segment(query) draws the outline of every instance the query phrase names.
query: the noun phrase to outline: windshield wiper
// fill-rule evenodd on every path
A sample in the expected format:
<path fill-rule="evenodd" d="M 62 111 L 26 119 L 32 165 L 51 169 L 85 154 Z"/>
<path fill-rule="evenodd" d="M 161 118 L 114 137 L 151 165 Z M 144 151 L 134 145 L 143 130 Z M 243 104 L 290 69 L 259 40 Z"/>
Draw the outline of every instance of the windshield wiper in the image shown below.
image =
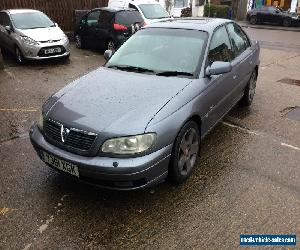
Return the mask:
<path fill-rule="evenodd" d="M 47 27 L 33 27 L 29 28 L 26 29 L 34 29 L 45 28 Z"/>
<path fill-rule="evenodd" d="M 193 76 L 193 74 L 188 72 L 172 71 L 162 71 L 164 72 L 160 72 L 155 75 L 162 76 L 177 76 L 181 75 L 186 76 Z"/>
<path fill-rule="evenodd" d="M 108 68 L 115 68 L 120 70 L 129 71 L 141 73 L 146 72 L 156 73 L 153 70 L 140 67 L 135 66 L 123 65 L 109 65 Z"/>

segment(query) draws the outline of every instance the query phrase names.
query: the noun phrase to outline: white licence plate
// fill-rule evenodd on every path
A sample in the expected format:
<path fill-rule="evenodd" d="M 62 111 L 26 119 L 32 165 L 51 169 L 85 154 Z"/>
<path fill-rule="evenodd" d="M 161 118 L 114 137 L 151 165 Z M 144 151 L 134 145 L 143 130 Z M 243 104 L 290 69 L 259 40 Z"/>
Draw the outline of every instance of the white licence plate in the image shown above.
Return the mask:
<path fill-rule="evenodd" d="M 51 49 L 45 49 L 44 53 L 47 54 L 60 53 L 61 52 L 61 48 L 53 48 Z"/>
<path fill-rule="evenodd" d="M 42 153 L 43 155 L 43 161 L 56 168 L 60 170 L 75 176 L 79 177 L 79 173 L 78 168 L 76 165 L 66 161 L 58 158 L 54 156 L 43 151 Z"/>

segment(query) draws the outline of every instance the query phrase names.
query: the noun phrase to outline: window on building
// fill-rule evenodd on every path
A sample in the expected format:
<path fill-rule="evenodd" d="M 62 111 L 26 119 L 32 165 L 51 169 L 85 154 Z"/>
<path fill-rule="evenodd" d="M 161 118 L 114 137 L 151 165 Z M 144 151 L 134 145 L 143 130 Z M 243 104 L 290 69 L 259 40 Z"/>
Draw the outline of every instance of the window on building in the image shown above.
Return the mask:
<path fill-rule="evenodd" d="M 201 6 L 205 4 L 205 0 L 195 0 L 195 6 Z"/>
<path fill-rule="evenodd" d="M 175 0 L 174 3 L 174 8 L 183 8 L 188 7 L 188 0 Z"/>

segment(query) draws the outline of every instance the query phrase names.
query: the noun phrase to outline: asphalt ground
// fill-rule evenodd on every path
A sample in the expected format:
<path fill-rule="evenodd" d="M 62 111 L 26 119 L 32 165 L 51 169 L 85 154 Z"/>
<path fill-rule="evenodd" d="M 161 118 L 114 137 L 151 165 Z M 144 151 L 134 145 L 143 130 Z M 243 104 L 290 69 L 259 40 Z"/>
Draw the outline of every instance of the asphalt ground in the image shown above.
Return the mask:
<path fill-rule="evenodd" d="M 292 36 L 286 31 L 263 31 L 246 29 L 252 38 L 262 41 L 261 62 L 256 94 L 253 105 L 246 109 L 236 106 L 210 133 L 203 142 L 200 159 L 190 179 L 178 188 L 164 182 L 153 189 L 131 192 L 120 192 L 104 190 L 75 181 L 52 170 L 39 160 L 29 141 L 28 132 L 31 123 L 38 118 L 38 111 L 42 104 L 50 95 L 78 77 L 101 66 L 104 62 L 103 56 L 98 52 L 76 49 L 73 45 L 70 62 L 49 61 L 18 66 L 10 59 L 5 59 L 5 68 L 0 74 L 0 226 L 0 249 L 165 249 L 239 249 L 239 234 L 295 234 L 300 238 L 300 121 L 288 118 L 295 107 L 300 106 L 300 86 L 279 81 L 287 78 L 300 81 L 300 52 L 292 46 L 300 46 L 300 33 L 294 32 Z M 280 45 L 270 48 L 263 44 L 276 41 Z M 261 249 L 257 247 L 242 247 L 242 249 Z M 263 249 L 279 249 L 275 247 L 267 247 Z"/>

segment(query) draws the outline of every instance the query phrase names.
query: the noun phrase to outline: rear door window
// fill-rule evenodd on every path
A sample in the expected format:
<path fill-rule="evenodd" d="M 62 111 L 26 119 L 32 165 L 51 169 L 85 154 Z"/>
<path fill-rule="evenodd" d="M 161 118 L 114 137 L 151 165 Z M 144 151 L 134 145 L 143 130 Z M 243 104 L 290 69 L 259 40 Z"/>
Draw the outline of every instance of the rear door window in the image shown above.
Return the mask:
<path fill-rule="evenodd" d="M 113 17 L 113 14 L 111 12 L 102 10 L 99 17 L 99 27 L 106 27 L 111 25 Z"/>
<path fill-rule="evenodd" d="M 231 46 L 226 28 L 224 26 L 220 26 L 214 33 L 210 44 L 208 58 L 208 63 L 210 66 L 213 62 L 218 61 L 230 62 L 232 59 L 232 53 Z"/>
<path fill-rule="evenodd" d="M 100 14 L 100 11 L 95 11 L 91 12 L 89 15 L 88 13 L 87 21 L 87 25 L 90 26 L 97 26 Z"/>
<path fill-rule="evenodd" d="M 143 19 L 139 12 L 137 11 L 121 11 L 116 14 L 115 21 L 117 23 L 128 27 L 132 25 L 133 24 L 139 23 L 143 23 Z"/>
<path fill-rule="evenodd" d="M 243 53 L 249 46 L 250 48 L 250 43 L 248 39 L 248 38 L 244 32 L 239 26 L 234 23 L 231 23 L 227 24 L 228 31 L 232 46 L 233 48 L 235 58 L 236 57 Z"/>

